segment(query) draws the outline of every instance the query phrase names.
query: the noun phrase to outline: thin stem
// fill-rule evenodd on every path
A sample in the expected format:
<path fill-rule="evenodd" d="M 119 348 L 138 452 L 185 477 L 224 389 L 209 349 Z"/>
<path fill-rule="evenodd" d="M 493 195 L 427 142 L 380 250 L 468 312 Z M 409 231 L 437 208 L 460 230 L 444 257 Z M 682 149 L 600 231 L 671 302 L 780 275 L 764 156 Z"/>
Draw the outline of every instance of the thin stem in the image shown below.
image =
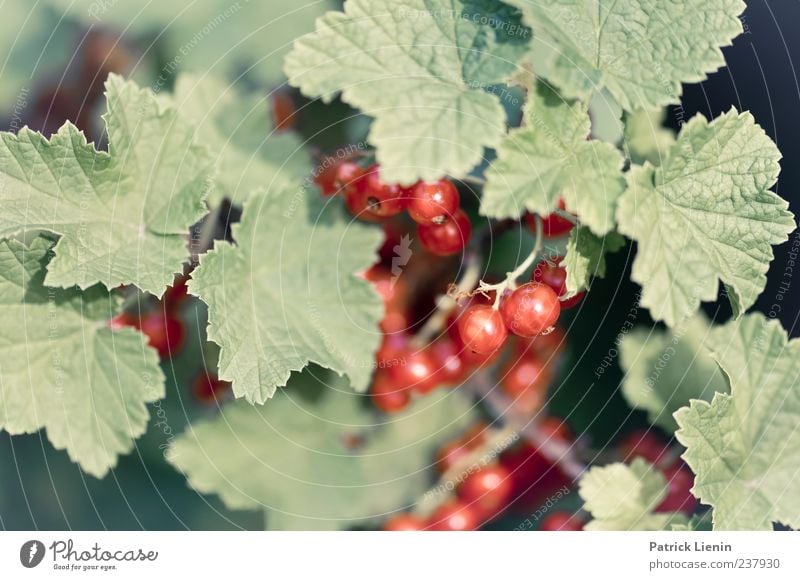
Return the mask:
<path fill-rule="evenodd" d="M 475 253 L 469 253 L 467 257 L 467 265 L 459 281 L 445 294 L 439 295 L 436 300 L 436 310 L 428 319 L 423 326 L 415 335 L 411 342 L 412 348 L 420 348 L 429 343 L 444 325 L 450 313 L 458 304 L 457 299 L 459 295 L 469 292 L 473 289 L 480 279 L 480 262 Z"/>
<path fill-rule="evenodd" d="M 486 180 L 480 177 L 467 175 L 463 177 L 459 178 L 460 181 L 481 187 L 486 186 Z"/>
<path fill-rule="evenodd" d="M 535 217 L 536 230 L 534 247 L 526 259 L 518 265 L 516 269 L 507 273 L 505 280 L 496 284 L 486 284 L 481 281 L 477 292 L 487 293 L 493 291 L 496 293 L 493 308 L 498 309 L 500 304 L 501 298 L 506 289 L 515 289 L 517 279 L 525 273 L 530 268 L 541 253 L 543 242 L 543 227 L 541 217 L 537 215 Z"/>
<path fill-rule="evenodd" d="M 576 216 L 564 210 L 557 208 L 552 213 L 570 222 L 575 225 L 578 225 L 578 220 Z"/>
<path fill-rule="evenodd" d="M 537 421 L 522 422 L 525 420 L 514 416 L 509 410 L 514 406 L 500 393 L 494 387 L 485 373 L 476 373 L 474 384 L 477 388 L 478 393 L 494 417 L 505 422 L 512 428 L 517 431 L 527 440 L 547 459 L 552 463 L 558 465 L 560 469 L 574 481 L 578 480 L 586 468 L 582 461 L 578 458 L 573 446 L 555 439 L 548 434 L 541 431 Z"/>

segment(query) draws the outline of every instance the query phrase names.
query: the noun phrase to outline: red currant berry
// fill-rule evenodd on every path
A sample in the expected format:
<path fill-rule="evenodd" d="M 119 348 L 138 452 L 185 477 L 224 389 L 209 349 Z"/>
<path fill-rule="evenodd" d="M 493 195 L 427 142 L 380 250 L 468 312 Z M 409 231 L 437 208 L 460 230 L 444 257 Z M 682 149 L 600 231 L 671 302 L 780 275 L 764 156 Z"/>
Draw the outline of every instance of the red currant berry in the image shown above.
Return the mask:
<path fill-rule="evenodd" d="M 148 313 L 139 320 L 139 329 L 148 339 L 148 343 L 157 350 L 161 358 L 165 358 L 169 356 L 174 356 L 180 349 L 184 341 L 185 335 L 185 329 L 182 321 L 162 311 L 155 311 Z"/>
<path fill-rule="evenodd" d="M 560 265 L 561 256 L 552 261 L 542 260 L 536 267 L 533 272 L 532 281 L 544 284 L 548 286 L 560 297 L 564 296 L 567 292 L 566 281 L 566 269 Z M 579 303 L 586 292 L 581 292 L 565 300 L 561 300 L 561 309 L 568 309 L 573 307 Z"/>
<path fill-rule="evenodd" d="M 420 394 L 427 394 L 438 386 L 436 361 L 429 351 L 410 349 L 400 356 L 400 364 L 390 367 L 391 377 L 396 386 L 403 388 L 409 388 Z"/>
<path fill-rule="evenodd" d="M 408 389 L 396 386 L 389 375 L 379 369 L 376 373 L 372 383 L 371 393 L 373 404 L 380 410 L 387 414 L 399 412 L 409 404 L 410 400 L 410 393 Z"/>
<path fill-rule="evenodd" d="M 449 181 L 444 179 L 434 182 L 420 182 L 411 189 L 408 210 L 410 217 L 420 225 L 441 225 L 458 210 L 460 198 L 456 187 Z"/>
<path fill-rule="evenodd" d="M 561 511 L 552 513 L 543 519 L 539 529 L 542 531 L 583 531 L 583 524 L 579 516 Z"/>
<path fill-rule="evenodd" d="M 504 467 L 498 464 L 486 466 L 468 476 L 460 485 L 458 489 L 458 495 L 462 501 L 477 509 L 481 513 L 490 516 L 496 515 L 498 511 L 505 507 L 513 492 L 513 485 L 510 472 Z"/>
<path fill-rule="evenodd" d="M 450 501 L 440 506 L 430 517 L 431 529 L 439 531 L 468 531 L 477 529 L 480 524 L 480 518 L 478 512 L 474 508 L 459 501 Z"/>
<path fill-rule="evenodd" d="M 502 318 L 507 328 L 516 335 L 524 337 L 532 337 L 540 334 L 555 324 L 560 314 L 560 304 L 557 296 L 553 290 L 547 286 L 537 283 L 527 283 L 514 290 L 510 295 L 503 298 L 500 307 Z"/>
<path fill-rule="evenodd" d="M 363 171 L 357 163 L 347 159 L 337 159 L 333 157 L 327 157 L 321 163 L 314 178 L 314 181 L 321 191 L 323 195 L 330 196 L 336 194 L 345 188 L 350 188 L 361 175 Z"/>
<path fill-rule="evenodd" d="M 690 491 L 694 483 L 694 477 L 692 472 L 681 460 L 672 465 L 667 467 L 663 470 L 663 474 L 667 481 L 668 487 L 666 496 L 656 509 L 657 512 L 681 512 L 687 515 L 691 515 L 695 510 L 697 506 L 697 500 Z"/>
<path fill-rule="evenodd" d="M 505 367 L 501 372 L 501 389 L 512 399 L 514 408 L 527 414 L 538 411 L 544 404 L 546 393 L 552 379 L 552 374 L 548 366 L 535 357 L 522 357 Z"/>
<path fill-rule="evenodd" d="M 430 346 L 431 353 L 435 361 L 437 372 L 437 383 L 444 385 L 457 385 L 462 383 L 466 377 L 468 370 L 467 366 L 459 355 L 460 347 L 447 337 L 437 341 Z"/>
<path fill-rule="evenodd" d="M 187 286 L 188 276 L 180 276 L 174 281 L 173 285 L 168 288 L 163 296 L 162 301 L 167 310 L 174 311 L 180 307 L 188 297 L 188 288 Z"/>
<path fill-rule="evenodd" d="M 390 270 L 380 265 L 374 265 L 364 272 L 362 277 L 371 283 L 383 300 L 384 306 L 388 309 L 405 305 L 409 296 L 408 287 L 405 278 L 400 276 L 393 276 Z"/>
<path fill-rule="evenodd" d="M 406 334 L 402 332 L 384 335 L 382 343 L 376 354 L 376 359 L 379 365 L 387 366 L 392 366 L 396 363 L 398 363 L 402 353 L 406 351 L 409 338 Z"/>
<path fill-rule="evenodd" d="M 121 312 L 121 313 L 112 318 L 108 322 L 108 326 L 113 330 L 117 330 L 128 327 L 138 329 L 139 325 L 139 319 L 132 314 L 125 312 Z"/>
<path fill-rule="evenodd" d="M 653 465 L 660 467 L 665 467 L 672 464 L 674 461 L 668 442 L 652 430 L 638 429 L 625 436 L 619 443 L 619 448 L 625 462 L 630 462 L 636 457 L 641 457 Z"/>
<path fill-rule="evenodd" d="M 396 215 L 402 212 L 405 207 L 407 199 L 404 189 L 396 184 L 387 184 L 381 181 L 378 164 L 369 167 L 355 185 L 356 189 L 360 190 L 367 212 L 382 218 Z"/>
<path fill-rule="evenodd" d="M 355 187 L 346 187 L 344 191 L 345 204 L 351 215 L 363 221 L 372 222 L 378 222 L 383 219 L 379 216 L 369 211 L 363 188 Z"/>
<path fill-rule="evenodd" d="M 467 308 L 458 320 L 458 330 L 462 344 L 468 349 L 479 354 L 487 354 L 499 350 L 507 339 L 507 330 L 500 312 L 491 306 L 475 305 Z"/>
<path fill-rule="evenodd" d="M 421 243 L 431 253 L 442 256 L 452 255 L 461 251 L 466 245 L 471 235 L 471 223 L 466 213 L 459 209 L 441 224 L 437 225 L 418 225 L 417 232 Z"/>
<path fill-rule="evenodd" d="M 542 233 L 544 237 L 551 238 L 557 238 L 569 233 L 574 226 L 573 222 L 555 213 L 552 213 L 542 218 Z M 531 230 L 535 233 L 536 229 L 536 219 L 534 214 L 527 214 L 526 219 Z M 565 206 L 563 199 L 559 199 L 557 205 L 558 209 L 565 211 Z"/>
<path fill-rule="evenodd" d="M 220 380 L 216 375 L 203 372 L 195 378 L 192 384 L 192 392 L 195 398 L 200 402 L 204 404 L 211 404 L 215 403 L 231 389 L 231 383 Z"/>
<path fill-rule="evenodd" d="M 385 524 L 383 529 L 386 531 L 420 531 L 425 529 L 425 520 L 411 514 L 400 514 L 392 518 Z"/>

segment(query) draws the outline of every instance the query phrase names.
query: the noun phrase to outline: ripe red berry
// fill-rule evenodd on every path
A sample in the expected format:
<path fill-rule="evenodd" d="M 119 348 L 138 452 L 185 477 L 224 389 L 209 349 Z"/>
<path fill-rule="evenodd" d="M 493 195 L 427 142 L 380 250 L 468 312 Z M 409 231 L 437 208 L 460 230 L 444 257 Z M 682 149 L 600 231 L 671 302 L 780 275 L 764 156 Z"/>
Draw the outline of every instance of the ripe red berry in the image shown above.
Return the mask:
<path fill-rule="evenodd" d="M 480 514 L 490 517 L 496 515 L 498 511 L 505 507 L 510 499 L 513 492 L 513 484 L 510 472 L 502 464 L 483 466 L 479 471 L 470 474 L 458 487 L 458 495 L 463 502 L 478 510 Z"/>
<path fill-rule="evenodd" d="M 363 171 L 358 164 L 345 158 L 339 159 L 332 157 L 327 157 L 322 162 L 318 168 L 315 176 L 314 181 L 320 189 L 323 195 L 330 196 L 338 193 L 345 188 L 351 187 L 361 175 Z"/>
<path fill-rule="evenodd" d="M 436 365 L 436 374 L 437 382 L 442 385 L 456 385 L 460 384 L 465 380 L 468 370 L 467 366 L 459 355 L 459 346 L 450 337 L 446 337 L 437 341 L 431 345 L 430 350 Z"/>
<path fill-rule="evenodd" d="M 355 188 L 359 190 L 365 204 L 366 211 L 381 218 L 397 215 L 405 209 L 407 198 L 405 190 L 400 185 L 383 183 L 380 178 L 380 170 L 378 165 L 371 165 L 355 184 Z"/>
<path fill-rule="evenodd" d="M 411 514 L 400 514 L 387 521 L 383 529 L 386 531 L 420 531 L 425 529 L 425 522 L 423 519 Z"/>
<path fill-rule="evenodd" d="M 539 410 L 544 403 L 547 390 L 552 380 L 552 373 L 549 366 L 535 356 L 526 356 L 512 361 L 501 370 L 500 377 L 500 387 L 513 401 L 514 408 L 525 413 L 532 413 Z"/>
<path fill-rule="evenodd" d="M 175 355 L 180 349 L 184 341 L 185 333 L 183 322 L 162 311 L 154 310 L 144 315 L 138 322 L 138 328 L 148 339 L 148 343 L 158 351 L 160 357 L 164 358 Z"/>
<path fill-rule="evenodd" d="M 439 531 L 465 531 L 474 530 L 478 528 L 480 524 L 480 518 L 478 512 L 474 508 L 459 501 L 454 500 L 441 505 L 429 518 L 431 529 Z"/>
<path fill-rule="evenodd" d="M 396 385 L 389 375 L 381 369 L 376 372 L 371 389 L 371 397 L 374 405 L 380 410 L 387 414 L 398 412 L 406 407 L 410 401 L 410 392 L 407 388 L 403 388 Z"/>
<path fill-rule="evenodd" d="M 500 310 L 504 322 L 507 328 L 516 335 L 524 337 L 532 337 L 540 334 L 555 324 L 560 314 L 560 304 L 557 296 L 550 287 L 541 284 L 532 282 L 524 284 L 502 299 Z"/>
<path fill-rule="evenodd" d="M 467 308 L 458 319 L 458 330 L 461 341 L 465 348 L 480 354 L 488 354 L 498 350 L 502 347 L 507 337 L 507 330 L 500 312 L 491 306 L 481 305 L 474 305 Z"/>
<path fill-rule="evenodd" d="M 674 464 L 667 467 L 662 472 L 667 481 L 668 487 L 666 496 L 656 509 L 657 512 L 681 512 L 687 515 L 691 515 L 695 510 L 697 506 L 697 500 L 690 491 L 694 482 L 694 476 L 690 469 L 680 460 Z"/>
<path fill-rule="evenodd" d="M 539 529 L 542 531 L 583 531 L 583 524 L 579 516 L 567 512 L 559 511 L 551 514 L 543 519 Z"/>
<path fill-rule="evenodd" d="M 358 187 L 348 187 L 343 190 L 344 194 L 345 204 L 351 215 L 363 221 L 372 222 L 378 222 L 382 220 L 381 217 L 369 211 L 365 195 L 363 189 Z"/>
<path fill-rule="evenodd" d="M 371 283 L 383 300 L 384 306 L 388 309 L 405 305 L 408 299 L 409 292 L 406 279 L 401 276 L 393 276 L 389 269 L 380 265 L 374 265 L 363 273 L 362 277 Z"/>
<path fill-rule="evenodd" d="M 551 238 L 557 238 L 565 235 L 570 232 L 574 226 L 573 222 L 555 213 L 542 217 L 542 233 L 544 237 Z M 536 220 L 534 214 L 529 214 L 525 217 L 531 230 L 535 233 L 536 229 Z M 563 199 L 559 199 L 557 206 L 561 211 L 565 210 L 565 206 Z"/>
<path fill-rule="evenodd" d="M 437 364 L 431 353 L 427 350 L 415 350 L 411 348 L 405 353 L 400 355 L 400 364 L 389 367 L 391 377 L 395 385 L 402 388 L 409 388 L 420 394 L 426 394 L 439 386 L 437 374 Z"/>
<path fill-rule="evenodd" d="M 195 378 L 192 384 L 192 392 L 195 398 L 200 402 L 204 404 L 212 404 L 216 402 L 230 390 L 231 386 L 229 382 L 220 380 L 216 375 L 203 372 Z"/>
<path fill-rule="evenodd" d="M 543 260 L 536 267 L 533 272 L 532 281 L 544 284 L 548 286 L 560 297 L 564 296 L 567 292 L 566 281 L 566 269 L 560 265 L 562 257 L 557 257 L 553 261 Z M 561 309 L 568 309 L 573 307 L 579 303 L 586 292 L 581 292 L 565 300 L 561 300 Z"/>
<path fill-rule="evenodd" d="M 409 338 L 406 334 L 402 333 L 385 334 L 382 343 L 376 354 L 376 359 L 379 364 L 383 363 L 386 366 L 393 366 L 394 363 L 399 363 L 401 357 L 406 350 Z"/>
<path fill-rule="evenodd" d="M 168 310 L 173 311 L 177 310 L 184 302 L 188 297 L 188 288 L 187 286 L 188 276 L 180 276 L 175 279 L 172 286 L 168 287 L 162 299 L 164 305 Z"/>
<path fill-rule="evenodd" d="M 471 223 L 466 213 L 459 209 L 441 224 L 427 225 L 419 225 L 417 231 L 420 242 L 431 253 L 442 256 L 452 255 L 461 251 L 466 245 L 471 235 Z"/>
<path fill-rule="evenodd" d="M 423 225 L 441 225 L 459 209 L 459 197 L 458 190 L 450 181 L 443 179 L 435 182 L 420 182 L 411 188 L 407 210 L 410 216 L 417 223 Z"/>
<path fill-rule="evenodd" d="M 642 429 L 637 429 L 621 439 L 619 443 L 619 448 L 625 462 L 630 462 L 636 457 L 641 457 L 653 465 L 660 467 L 665 467 L 674 463 L 674 458 L 670 452 L 669 443 L 652 430 Z"/>

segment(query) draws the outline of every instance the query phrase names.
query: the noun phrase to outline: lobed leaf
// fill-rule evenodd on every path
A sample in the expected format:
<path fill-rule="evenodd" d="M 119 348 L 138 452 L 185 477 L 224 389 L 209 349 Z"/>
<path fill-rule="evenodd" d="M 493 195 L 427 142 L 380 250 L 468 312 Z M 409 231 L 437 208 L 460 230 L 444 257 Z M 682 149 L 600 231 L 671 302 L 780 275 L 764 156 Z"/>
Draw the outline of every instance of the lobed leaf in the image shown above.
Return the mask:
<path fill-rule="evenodd" d="M 620 198 L 617 212 L 618 230 L 638 242 L 638 249 L 630 277 L 643 286 L 641 302 L 655 318 L 673 327 L 697 310 L 701 302 L 716 299 L 719 281 L 723 282 L 735 314 L 739 316 L 753 304 L 766 284 L 765 274 L 773 257 L 771 245 L 783 243 L 795 226 L 793 215 L 787 209 L 788 203 L 769 190 L 777 180 L 780 154 L 775 145 L 748 113 L 732 110 L 709 123 L 700 114 L 686 124 L 660 166 L 634 166 L 628 175 L 628 189 Z"/>
<path fill-rule="evenodd" d="M 212 163 L 206 149 L 194 143 L 192 127 L 181 120 L 174 109 L 162 107 L 152 93 L 111 74 L 106 83 L 108 110 L 105 116 L 109 143 L 108 153 L 96 149 L 75 126 L 68 122 L 49 139 L 24 127 L 16 134 L 0 132 L 0 238 L 35 231 L 48 231 L 60 237 L 48 266 L 46 285 L 65 288 L 76 285 L 85 289 L 101 281 L 108 289 L 123 284 L 131 284 L 160 296 L 189 256 L 185 237 L 188 230 L 207 211 L 204 202 L 212 172 Z"/>
<path fill-rule="evenodd" d="M 315 32 L 298 39 L 286 59 L 285 69 L 290 83 L 309 97 L 329 102 L 340 92 L 343 100 L 374 119 L 368 139 L 376 148 L 377 159 L 387 180 L 411 184 L 419 178 L 433 180 L 447 174 L 462 178 L 481 161 L 484 149 L 498 146 L 506 128 L 506 115 L 497 94 L 491 94 L 493 85 L 505 82 L 517 71 L 517 62 L 527 52 L 530 31 L 520 23 L 518 12 L 496 0 L 350 0 L 344 5 L 344 12 L 330 12 L 318 20 Z"/>
<path fill-rule="evenodd" d="M 800 460 L 800 340 L 790 340 L 777 320 L 767 320 L 762 314 L 749 314 L 741 319 L 714 329 L 709 340 L 709 349 L 730 383 L 730 394 L 717 393 L 710 402 L 695 399 L 674 414 L 680 429 L 675 436 L 687 449 L 683 457 L 696 476 L 692 491 L 701 501 L 714 507 L 713 524 L 715 530 L 772 530 L 774 521 L 796 528 L 800 526 L 800 486 L 796 475 Z"/>
<path fill-rule="evenodd" d="M 488 171 L 480 210 L 483 215 L 500 219 L 517 218 L 529 211 L 545 215 L 556 209 L 561 197 L 567 208 L 580 216 L 581 222 L 598 235 L 603 235 L 612 230 L 617 199 L 625 189 L 625 180 L 622 171 L 624 159 L 618 150 L 609 143 L 587 139 L 592 125 L 584 103 L 566 101 L 548 86 L 540 82 L 526 105 L 523 128 L 512 130 L 499 147 L 497 159 Z"/>
<path fill-rule="evenodd" d="M 382 317 L 382 303 L 369 283 L 355 276 L 376 261 L 376 250 L 381 240 L 380 230 L 353 221 L 345 215 L 337 199 L 324 206 L 316 201 L 317 192 L 287 186 L 253 194 L 244 205 L 242 220 L 232 231 L 237 244 L 218 242 L 213 250 L 202 256 L 189 284 L 189 290 L 209 305 L 208 337 L 220 346 L 219 378 L 232 382 L 234 395 L 259 404 L 272 397 L 278 387 L 286 385 L 291 372 L 302 370 L 310 361 L 347 375 L 355 391 L 366 391 L 374 366 L 374 356 L 381 338 L 378 325 Z"/>
<path fill-rule="evenodd" d="M 185 473 L 191 486 L 202 493 L 217 493 L 228 507 L 235 509 L 264 509 L 268 529 L 334 530 L 347 528 L 385 518 L 390 512 L 408 507 L 422 495 L 428 485 L 435 451 L 444 442 L 462 432 L 474 418 L 471 405 L 456 391 L 438 391 L 418 401 L 405 411 L 384 421 L 379 419 L 360 396 L 350 392 L 339 382 L 329 383 L 307 371 L 292 380 L 291 388 L 279 392 L 269 405 L 256 407 L 240 402 L 229 404 L 216 419 L 194 425 L 171 445 L 169 459 L 181 471 Z"/>
<path fill-rule="evenodd" d="M 0 242 L 0 379 L 0 427 L 13 435 L 46 430 L 48 439 L 56 449 L 62 449 L 89 474 L 100 478 L 116 465 L 118 456 L 132 451 L 133 440 L 144 434 L 149 417 L 146 404 L 165 397 L 164 380 L 155 350 L 147 346 L 144 336 L 130 328 L 111 331 L 106 321 L 119 310 L 120 301 L 97 285 L 84 292 L 46 287 L 43 283 L 47 261 L 51 256 L 53 241 L 39 235 L 28 244 L 12 239 Z"/>

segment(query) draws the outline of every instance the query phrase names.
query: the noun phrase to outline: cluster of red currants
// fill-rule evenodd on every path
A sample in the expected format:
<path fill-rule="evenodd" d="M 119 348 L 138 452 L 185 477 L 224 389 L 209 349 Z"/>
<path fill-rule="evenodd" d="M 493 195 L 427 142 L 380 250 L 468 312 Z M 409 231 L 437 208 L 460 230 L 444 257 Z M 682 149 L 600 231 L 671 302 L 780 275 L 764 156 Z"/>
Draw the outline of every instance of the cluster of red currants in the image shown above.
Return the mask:
<path fill-rule="evenodd" d="M 342 193 L 349 211 L 358 218 L 367 221 L 378 221 L 395 216 L 406 210 L 417 225 L 417 236 L 423 246 L 431 253 L 442 256 L 457 254 L 465 247 L 470 238 L 472 227 L 469 218 L 460 207 L 460 196 L 454 184 L 446 179 L 430 182 L 421 181 L 409 187 L 383 182 L 380 177 L 380 168 L 376 163 L 364 169 L 356 162 L 350 159 L 329 159 L 323 162 L 315 180 L 324 195 Z"/>
<path fill-rule="evenodd" d="M 184 324 L 179 315 L 180 308 L 188 296 L 185 277 L 177 278 L 173 285 L 167 289 L 158 307 L 151 308 L 138 314 L 127 311 L 122 312 L 109 321 L 109 326 L 113 329 L 128 327 L 135 328 L 147 337 L 149 345 L 157 350 L 159 355 L 163 359 L 173 357 L 179 352 L 185 341 L 186 332 Z"/>
<path fill-rule="evenodd" d="M 138 314 L 125 310 L 107 322 L 112 330 L 128 327 L 136 329 L 146 337 L 150 346 L 156 349 L 161 359 L 173 358 L 181 351 L 186 339 L 186 327 L 179 314 L 188 297 L 187 276 L 179 276 L 157 304 Z M 220 380 L 215 374 L 204 371 L 197 375 L 191 385 L 191 391 L 196 400 L 206 405 L 216 404 L 218 399 L 230 391 L 230 383 Z"/>
<path fill-rule="evenodd" d="M 578 294 L 563 301 L 559 298 L 566 293 L 566 270 L 560 265 L 561 257 L 551 260 L 544 260 L 536 266 L 530 282 L 523 284 L 512 291 L 506 290 L 500 298 L 499 305 L 482 303 L 469 305 L 458 319 L 458 330 L 463 344 L 475 353 L 488 354 L 497 351 L 506 343 L 509 331 L 518 337 L 531 338 L 551 332 L 562 310 L 575 306 L 582 298 L 583 294 Z"/>
<path fill-rule="evenodd" d="M 471 455 L 484 445 L 489 431 L 485 424 L 480 423 L 471 428 L 465 435 L 444 445 L 437 454 L 436 464 L 442 475 L 456 468 L 461 470 L 455 479 L 457 483 L 453 496 L 447 499 L 427 517 L 407 513 L 396 515 L 385 523 L 384 529 L 390 531 L 460 531 L 475 530 L 490 522 L 515 505 L 523 512 L 530 510 L 532 505 L 541 505 L 542 501 L 558 489 L 568 485 L 568 478 L 555 466 L 542 457 L 536 448 L 525 442 L 503 452 L 493 461 L 484 463 L 484 458 L 472 465 L 467 464 Z M 550 417 L 541 421 L 540 428 L 549 436 L 568 443 L 572 437 L 561 419 Z M 579 520 L 570 516 L 573 526 Z"/>

